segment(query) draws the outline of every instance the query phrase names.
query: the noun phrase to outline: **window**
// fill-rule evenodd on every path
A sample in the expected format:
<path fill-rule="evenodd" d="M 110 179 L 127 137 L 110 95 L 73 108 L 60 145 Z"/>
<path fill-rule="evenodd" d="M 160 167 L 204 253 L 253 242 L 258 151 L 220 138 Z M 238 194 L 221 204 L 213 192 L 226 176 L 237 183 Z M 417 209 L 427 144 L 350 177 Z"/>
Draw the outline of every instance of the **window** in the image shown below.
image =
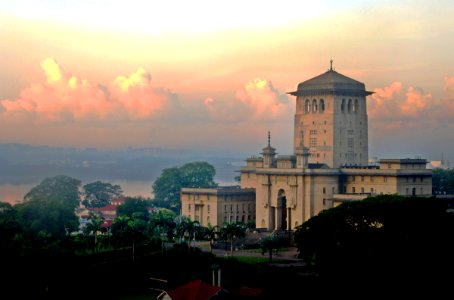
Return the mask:
<path fill-rule="evenodd" d="M 353 107 L 353 111 L 355 114 L 358 110 L 358 101 L 356 98 L 354 101 Z"/>
<path fill-rule="evenodd" d="M 227 205 L 225 205 L 224 208 L 225 208 L 225 212 L 227 212 Z"/>
<path fill-rule="evenodd" d="M 312 107 L 313 112 L 317 112 L 317 101 L 318 100 L 314 99 L 313 98 Z"/>
<path fill-rule="evenodd" d="M 364 176 L 361 176 L 361 182 L 364 182 Z"/>
<path fill-rule="evenodd" d="M 188 204 L 188 211 L 191 211 L 191 204 Z"/>
<path fill-rule="evenodd" d="M 348 138 L 348 146 L 349 148 L 353 148 L 354 146 L 354 139 L 352 138 Z"/>
<path fill-rule="evenodd" d="M 323 113 L 325 110 L 325 106 L 324 99 L 320 99 L 319 110 L 320 113 Z"/>
<path fill-rule="evenodd" d="M 345 99 L 342 99 L 341 106 L 341 112 L 344 112 L 345 110 Z"/>
<path fill-rule="evenodd" d="M 385 183 L 386 181 L 387 183 L 387 178 L 388 180 L 387 176 L 384 176 L 383 178 Z"/>
<path fill-rule="evenodd" d="M 210 205 L 207 205 L 207 212 L 210 213 Z"/>
<path fill-rule="evenodd" d="M 310 138 L 310 147 L 316 147 L 317 145 L 317 139 L 315 138 Z"/>
<path fill-rule="evenodd" d="M 323 187 L 323 194 L 326 194 L 326 189 L 327 188 Z"/>
<path fill-rule="evenodd" d="M 349 114 L 352 110 L 352 101 L 350 98 L 348 101 L 348 106 L 347 110 L 348 108 L 348 112 Z"/>
<path fill-rule="evenodd" d="M 352 193 L 355 193 L 356 191 L 355 187 L 352 187 Z"/>
<path fill-rule="evenodd" d="M 305 113 L 309 113 L 310 111 L 310 100 L 308 99 L 306 99 L 305 104 Z"/>
<path fill-rule="evenodd" d="M 364 194 L 364 187 L 361 187 L 361 193 Z"/>

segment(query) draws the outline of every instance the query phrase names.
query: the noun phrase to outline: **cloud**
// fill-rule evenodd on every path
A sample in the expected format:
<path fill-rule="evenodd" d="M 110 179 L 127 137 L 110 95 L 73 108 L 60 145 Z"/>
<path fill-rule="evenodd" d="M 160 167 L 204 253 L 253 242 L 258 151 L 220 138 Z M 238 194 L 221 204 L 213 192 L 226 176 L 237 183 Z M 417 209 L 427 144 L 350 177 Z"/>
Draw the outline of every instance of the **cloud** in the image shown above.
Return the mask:
<path fill-rule="evenodd" d="M 427 93 L 421 88 L 410 86 L 405 89 L 401 82 L 394 82 L 383 88 L 376 88 L 373 94 L 368 101 L 368 113 L 372 126 L 378 128 L 391 131 L 403 128 L 411 128 L 415 129 L 420 128 L 440 128 L 444 124 L 449 123 L 452 118 L 451 113 L 454 108 L 454 77 L 445 76 L 444 81 L 444 88 L 448 96 L 447 98 L 434 98 L 431 93 Z"/>
<path fill-rule="evenodd" d="M 47 58 L 41 64 L 46 81 L 32 84 L 21 91 L 20 97 L 14 100 L 4 99 L 0 101 L 0 119 L 15 122 L 32 121 L 36 123 L 47 123 L 69 121 L 121 121 L 149 119 L 161 115 L 167 110 L 171 109 L 176 103 L 176 95 L 165 88 L 152 86 L 151 77 L 144 69 L 140 68 L 129 76 L 119 76 L 107 85 L 92 84 L 85 79 L 65 73 L 58 63 L 52 58 Z"/>
<path fill-rule="evenodd" d="M 288 96 L 275 89 L 271 81 L 263 79 L 255 78 L 236 91 L 235 98 L 228 101 L 223 101 L 208 97 L 204 100 L 204 104 L 209 115 L 214 119 L 219 121 L 234 122 L 246 121 L 263 122 L 275 122 L 289 117 L 292 113 L 293 105 Z"/>

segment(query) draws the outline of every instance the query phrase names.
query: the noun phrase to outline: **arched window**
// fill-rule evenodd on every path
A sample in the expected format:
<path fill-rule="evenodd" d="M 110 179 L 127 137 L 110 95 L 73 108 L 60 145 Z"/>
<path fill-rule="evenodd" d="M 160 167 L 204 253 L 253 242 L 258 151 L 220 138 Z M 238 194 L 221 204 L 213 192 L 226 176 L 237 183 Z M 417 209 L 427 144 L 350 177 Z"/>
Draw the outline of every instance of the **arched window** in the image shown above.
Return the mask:
<path fill-rule="evenodd" d="M 349 114 L 352 110 L 352 101 L 350 98 L 348 101 L 348 112 Z"/>
<path fill-rule="evenodd" d="M 358 100 L 359 99 L 355 99 L 353 107 L 353 112 L 357 113 L 355 112 L 357 112 L 359 107 Z"/>
<path fill-rule="evenodd" d="M 309 113 L 310 111 L 310 100 L 308 99 L 306 99 L 305 104 L 305 113 Z"/>
<path fill-rule="evenodd" d="M 341 106 L 341 112 L 344 112 L 345 110 L 345 99 L 342 99 Z"/>
<path fill-rule="evenodd" d="M 325 104 L 323 99 L 320 99 L 319 110 L 320 113 L 323 113 L 325 109 Z"/>
<path fill-rule="evenodd" d="M 313 112 L 316 112 L 317 110 L 317 101 L 318 100 L 314 99 L 313 98 L 312 107 Z"/>

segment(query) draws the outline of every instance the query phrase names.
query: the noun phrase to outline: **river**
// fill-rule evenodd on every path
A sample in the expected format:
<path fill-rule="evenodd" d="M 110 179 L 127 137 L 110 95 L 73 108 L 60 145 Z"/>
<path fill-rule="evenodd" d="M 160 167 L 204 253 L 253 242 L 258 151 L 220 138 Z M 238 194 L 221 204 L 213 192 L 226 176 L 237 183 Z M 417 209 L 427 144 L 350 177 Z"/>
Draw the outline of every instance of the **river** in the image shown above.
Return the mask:
<path fill-rule="evenodd" d="M 23 200 L 23 198 L 27 192 L 28 192 L 35 186 L 39 184 L 39 182 L 32 183 L 24 183 L 18 184 L 4 183 L 0 184 L 0 201 L 15 204 Z M 152 181 L 126 180 L 113 180 L 108 183 L 120 185 L 123 190 L 125 196 L 141 196 L 147 198 L 152 197 Z M 237 184 L 234 182 L 221 181 L 215 179 L 220 185 L 232 185 Z M 83 182 L 84 185 L 89 182 Z"/>

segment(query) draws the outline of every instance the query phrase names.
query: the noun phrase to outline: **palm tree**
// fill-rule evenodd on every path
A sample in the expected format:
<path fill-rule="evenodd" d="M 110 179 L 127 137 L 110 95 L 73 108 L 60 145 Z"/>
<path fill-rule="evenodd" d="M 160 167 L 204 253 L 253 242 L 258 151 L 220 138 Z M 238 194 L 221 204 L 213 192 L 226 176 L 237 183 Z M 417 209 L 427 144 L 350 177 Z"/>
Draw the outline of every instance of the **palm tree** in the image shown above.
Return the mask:
<path fill-rule="evenodd" d="M 213 251 L 214 241 L 220 232 L 220 227 L 217 225 L 213 226 L 210 224 L 208 224 L 207 230 L 210 240 L 210 253 L 214 252 Z"/>
<path fill-rule="evenodd" d="M 89 215 L 89 221 L 86 226 L 85 229 L 85 234 L 89 234 L 93 233 L 94 237 L 94 251 L 97 252 L 98 248 L 97 241 L 98 241 L 97 237 L 98 233 L 102 230 L 102 225 L 104 221 L 104 220 L 98 213 L 90 212 Z"/>
<path fill-rule="evenodd" d="M 116 240 L 121 242 L 121 247 L 124 248 L 125 241 L 128 237 L 128 223 L 130 222 L 131 218 L 125 215 L 121 215 L 121 216 L 116 217 L 112 224 L 111 230 L 113 235 Z"/>
<path fill-rule="evenodd" d="M 188 252 L 190 255 L 191 245 L 191 237 L 194 238 L 197 232 L 200 227 L 200 223 L 196 220 L 193 221 L 189 218 L 180 218 L 180 222 L 177 225 L 177 233 L 180 237 L 180 239 L 184 237 L 184 236 L 188 236 Z"/>
<path fill-rule="evenodd" d="M 231 249 L 231 256 L 233 256 L 233 242 L 235 238 L 241 238 L 245 236 L 245 233 L 246 229 L 243 224 L 239 223 L 225 223 L 220 230 L 221 236 L 225 239 L 229 240 L 230 241 Z"/>

